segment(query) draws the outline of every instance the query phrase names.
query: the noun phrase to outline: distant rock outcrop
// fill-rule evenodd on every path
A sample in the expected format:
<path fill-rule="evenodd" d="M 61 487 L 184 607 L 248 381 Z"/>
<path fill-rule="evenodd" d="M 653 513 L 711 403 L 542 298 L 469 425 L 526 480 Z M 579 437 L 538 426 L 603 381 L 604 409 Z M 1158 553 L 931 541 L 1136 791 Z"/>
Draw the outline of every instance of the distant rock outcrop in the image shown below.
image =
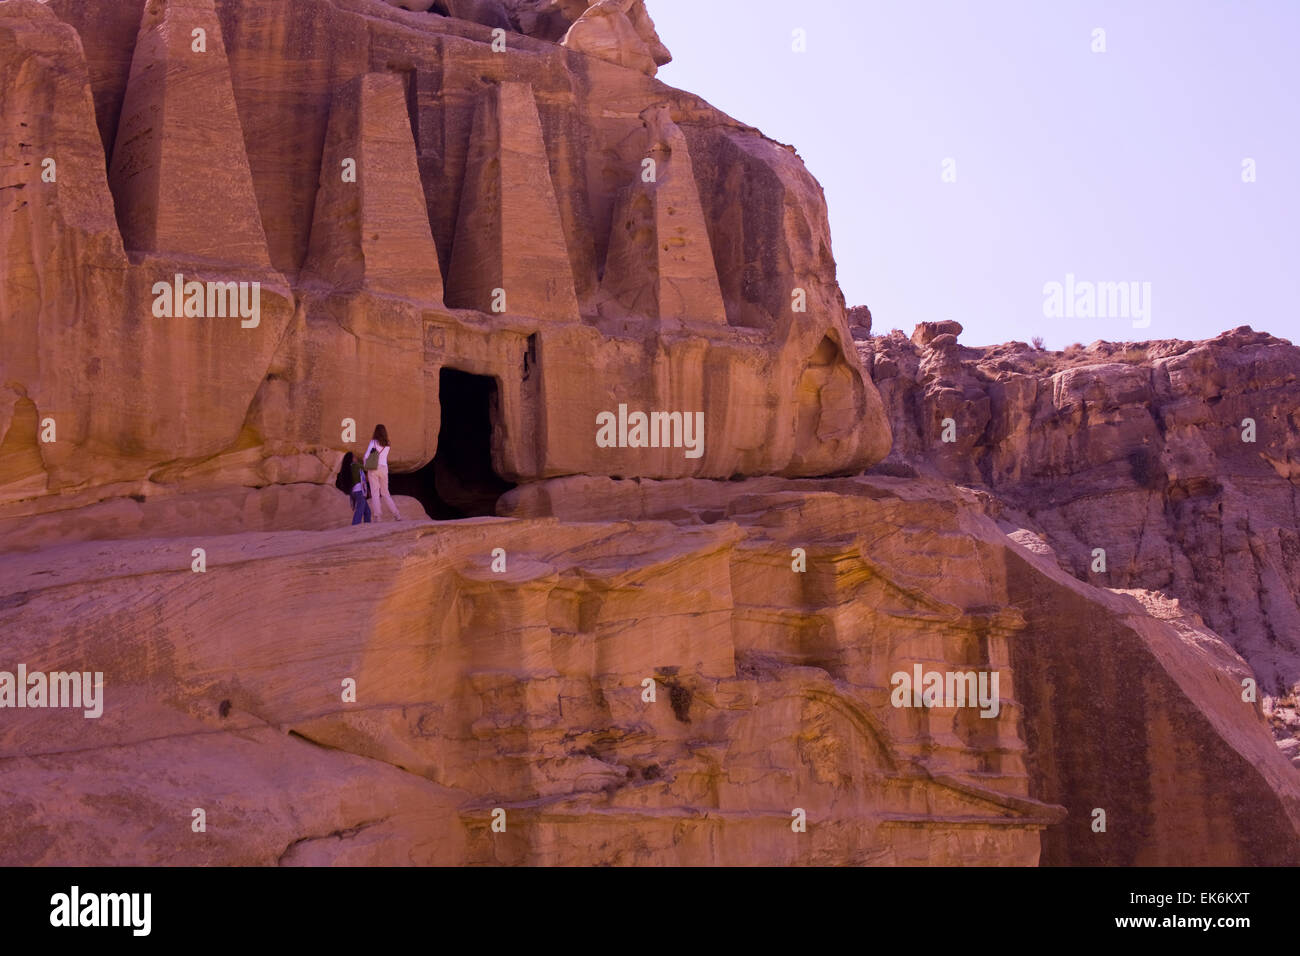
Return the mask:
<path fill-rule="evenodd" d="M 848 309 L 848 319 L 851 333 L 855 339 L 870 337 L 872 327 L 872 316 L 870 310 L 867 306 L 853 306 Z"/>
<path fill-rule="evenodd" d="M 1171 595 L 1234 646 L 1253 668 L 1262 694 L 1285 701 L 1300 692 L 1300 366 L 1300 350 L 1287 341 L 1242 327 L 1205 341 L 1100 342 L 1059 352 L 1041 352 L 1021 342 L 981 348 L 959 346 L 939 323 L 925 323 L 908 339 L 897 333 L 858 344 L 889 412 L 894 443 L 884 471 L 903 464 L 988 492 L 988 511 L 1008 525 L 1032 529 L 1051 545 L 1063 566 L 1083 581 L 1110 588 L 1139 588 Z M 944 441 L 945 421 L 951 421 L 951 441 Z"/>

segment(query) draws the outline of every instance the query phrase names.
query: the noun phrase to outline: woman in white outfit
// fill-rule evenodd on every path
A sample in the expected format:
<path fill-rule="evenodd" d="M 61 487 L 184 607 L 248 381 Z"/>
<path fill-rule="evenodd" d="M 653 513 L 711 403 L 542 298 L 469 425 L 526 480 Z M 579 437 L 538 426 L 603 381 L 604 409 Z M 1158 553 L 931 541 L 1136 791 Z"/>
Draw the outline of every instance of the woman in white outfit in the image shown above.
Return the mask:
<path fill-rule="evenodd" d="M 378 451 L 378 467 L 367 472 L 370 488 L 375 521 L 381 520 L 383 512 L 383 504 L 385 499 L 396 520 L 403 520 L 389 492 L 388 473 L 389 438 L 386 428 L 383 424 L 377 424 L 371 440 L 363 457 L 363 462 L 369 459 L 372 451 Z"/>

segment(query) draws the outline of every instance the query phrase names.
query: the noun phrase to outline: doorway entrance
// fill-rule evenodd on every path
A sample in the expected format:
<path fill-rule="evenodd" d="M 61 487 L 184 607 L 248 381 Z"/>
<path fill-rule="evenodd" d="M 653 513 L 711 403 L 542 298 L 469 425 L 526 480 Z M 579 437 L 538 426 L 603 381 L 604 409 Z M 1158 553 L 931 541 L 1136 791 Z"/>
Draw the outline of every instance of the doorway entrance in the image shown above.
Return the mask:
<path fill-rule="evenodd" d="M 444 367 L 440 370 L 439 389 L 441 420 L 437 452 L 431 462 L 414 472 L 390 475 L 390 492 L 417 498 L 432 519 L 446 520 L 495 515 L 496 499 L 516 485 L 502 479 L 493 468 L 491 453 L 493 423 L 500 417 L 498 388 L 493 378 Z"/>

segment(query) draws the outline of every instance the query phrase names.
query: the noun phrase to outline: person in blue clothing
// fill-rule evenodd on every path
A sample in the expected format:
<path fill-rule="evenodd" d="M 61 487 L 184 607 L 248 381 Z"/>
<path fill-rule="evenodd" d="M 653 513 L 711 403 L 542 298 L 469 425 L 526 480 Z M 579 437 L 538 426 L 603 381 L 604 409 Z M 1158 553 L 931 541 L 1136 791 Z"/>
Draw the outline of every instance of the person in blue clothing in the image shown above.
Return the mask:
<path fill-rule="evenodd" d="M 366 473 L 352 452 L 347 452 L 341 466 L 341 476 L 349 476 L 350 498 L 353 508 L 353 518 L 351 524 L 355 525 L 363 522 L 370 523 L 372 519 L 370 507 L 367 498 L 367 484 Z"/>

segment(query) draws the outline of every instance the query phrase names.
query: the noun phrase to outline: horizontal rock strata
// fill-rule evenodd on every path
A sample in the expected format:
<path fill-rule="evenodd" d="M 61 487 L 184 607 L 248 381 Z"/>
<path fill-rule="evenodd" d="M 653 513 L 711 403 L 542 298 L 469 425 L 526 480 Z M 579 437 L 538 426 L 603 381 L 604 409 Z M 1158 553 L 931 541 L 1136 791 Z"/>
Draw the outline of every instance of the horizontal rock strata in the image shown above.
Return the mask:
<path fill-rule="evenodd" d="M 71 863 L 95 853 L 123 862 L 222 863 L 1265 863 L 1295 858 L 1300 795 L 1294 771 L 1271 744 L 1261 712 L 1233 693 L 1243 662 L 1216 637 L 1148 615 L 1137 599 L 1088 587 L 1008 539 L 970 498 L 933 483 L 881 478 L 817 482 L 625 482 L 571 478 L 511 494 L 509 508 L 532 517 L 92 545 L 0 558 L 13 591 L 0 613 L 15 659 L 48 671 L 71 665 L 104 672 L 104 716 L 94 721 L 61 710 L 9 710 L 0 740 L 0 828 L 4 863 Z M 997 717 L 966 708 L 893 706 L 890 675 L 914 666 L 1000 673 Z M 190 548 L 206 547 L 207 572 L 190 571 Z M 192 808 L 207 809 L 207 833 L 189 831 Z M 1095 806 L 1111 817 L 1104 835 L 1090 829 Z M 342 702 L 343 679 L 356 680 L 356 703 Z M 806 549 L 806 572 L 792 570 L 793 549 Z M 793 810 L 806 812 L 807 833 L 792 831 Z M 505 833 L 490 828 L 496 808 L 506 811 Z M 1173 832 L 1189 820 L 1204 820 L 1190 837 Z"/>

